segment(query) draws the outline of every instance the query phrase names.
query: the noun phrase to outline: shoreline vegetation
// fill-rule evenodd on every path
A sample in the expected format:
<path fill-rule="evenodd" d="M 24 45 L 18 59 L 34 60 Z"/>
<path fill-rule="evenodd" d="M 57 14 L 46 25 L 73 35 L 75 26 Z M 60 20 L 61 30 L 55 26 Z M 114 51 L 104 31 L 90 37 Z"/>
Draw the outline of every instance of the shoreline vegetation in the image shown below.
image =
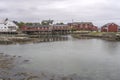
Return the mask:
<path fill-rule="evenodd" d="M 120 41 L 120 33 L 110 32 L 81 32 L 78 34 L 72 34 L 71 36 L 75 38 L 82 39 L 93 39 L 93 38 L 106 40 L 109 41 Z"/>
<path fill-rule="evenodd" d="M 67 36 L 63 35 L 48 35 L 50 34 L 46 35 L 37 35 L 39 34 L 35 35 L 20 34 L 11 34 L 13 35 L 9 34 L 1 34 L 0 37 L 0 44 L 2 45 L 17 44 L 22 44 L 35 43 L 46 42 L 61 41 L 68 40 Z M 91 39 L 95 38 L 100 39 L 111 41 L 120 41 L 120 33 L 110 32 L 105 32 L 107 33 L 103 32 L 86 32 L 82 31 L 84 32 L 73 32 L 73 34 L 69 34 L 74 38 L 83 39 Z"/>
<path fill-rule="evenodd" d="M 55 35 L 32 35 L 20 34 L 16 34 L 14 35 L 0 35 L 0 44 L 3 45 L 16 44 L 23 44 L 34 43 L 47 42 L 59 41 L 63 41 L 69 39 L 65 36 Z"/>

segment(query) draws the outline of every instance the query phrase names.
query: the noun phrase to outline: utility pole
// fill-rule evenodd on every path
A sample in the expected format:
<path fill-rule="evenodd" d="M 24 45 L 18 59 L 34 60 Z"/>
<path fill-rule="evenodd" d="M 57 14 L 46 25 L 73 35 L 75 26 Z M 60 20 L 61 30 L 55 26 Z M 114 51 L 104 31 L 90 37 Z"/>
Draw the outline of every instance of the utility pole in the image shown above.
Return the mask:
<path fill-rule="evenodd" d="M 74 21 L 74 19 L 72 19 L 72 24 Z"/>

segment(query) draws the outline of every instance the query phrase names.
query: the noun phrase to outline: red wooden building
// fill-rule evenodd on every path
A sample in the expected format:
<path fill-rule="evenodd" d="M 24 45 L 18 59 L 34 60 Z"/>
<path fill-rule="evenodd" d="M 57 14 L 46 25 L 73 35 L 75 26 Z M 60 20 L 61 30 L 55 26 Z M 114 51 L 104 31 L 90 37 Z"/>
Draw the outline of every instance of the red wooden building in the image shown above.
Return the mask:
<path fill-rule="evenodd" d="M 92 22 L 75 22 L 71 23 L 68 23 L 68 25 L 72 27 L 73 30 L 79 30 L 92 31 L 98 31 L 98 28 L 95 26 L 94 26 Z"/>
<path fill-rule="evenodd" d="M 24 31 L 22 32 L 27 31 L 32 31 L 30 32 L 34 31 L 32 32 L 37 31 L 49 31 L 50 29 L 49 30 L 50 26 L 44 25 L 46 26 L 40 25 L 34 25 L 36 26 L 30 25 L 32 26 L 28 25 L 26 25 L 21 27 L 21 31 Z"/>
<path fill-rule="evenodd" d="M 61 30 L 66 31 L 70 29 L 68 25 L 64 24 L 62 25 L 58 25 L 54 24 L 52 27 L 53 32 L 55 29 L 56 31 L 59 30 L 57 31 Z"/>
<path fill-rule="evenodd" d="M 117 24 L 113 23 L 107 23 L 109 24 L 105 24 L 105 25 L 101 27 L 101 32 L 118 32 L 118 28 L 119 26 Z"/>
<path fill-rule="evenodd" d="M 70 28 L 69 27 L 69 26 L 65 24 L 63 25 L 59 25 L 53 24 L 55 25 L 25 25 L 21 27 L 21 31 L 25 33 L 30 33 L 39 32 L 37 33 L 44 32 L 48 32 L 61 33 L 69 33 Z"/>

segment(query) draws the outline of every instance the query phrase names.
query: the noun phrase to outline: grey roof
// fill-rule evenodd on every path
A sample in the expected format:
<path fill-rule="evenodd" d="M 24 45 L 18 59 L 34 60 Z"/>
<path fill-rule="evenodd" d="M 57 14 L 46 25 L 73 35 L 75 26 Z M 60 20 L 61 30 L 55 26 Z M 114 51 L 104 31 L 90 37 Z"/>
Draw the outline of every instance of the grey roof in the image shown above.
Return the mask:
<path fill-rule="evenodd" d="M 118 25 L 115 23 L 108 23 L 104 25 L 101 27 L 106 27 L 112 24 Z"/>
<path fill-rule="evenodd" d="M 58 24 L 54 24 L 53 26 L 58 27 L 69 26 L 67 24 L 59 25 Z"/>
<path fill-rule="evenodd" d="M 42 25 L 38 24 L 40 25 L 24 25 L 27 27 L 50 27 L 50 25 Z"/>
<path fill-rule="evenodd" d="M 76 25 L 81 24 L 88 24 L 93 25 L 93 23 L 91 22 L 73 22 L 71 23 L 67 23 L 70 24 Z"/>

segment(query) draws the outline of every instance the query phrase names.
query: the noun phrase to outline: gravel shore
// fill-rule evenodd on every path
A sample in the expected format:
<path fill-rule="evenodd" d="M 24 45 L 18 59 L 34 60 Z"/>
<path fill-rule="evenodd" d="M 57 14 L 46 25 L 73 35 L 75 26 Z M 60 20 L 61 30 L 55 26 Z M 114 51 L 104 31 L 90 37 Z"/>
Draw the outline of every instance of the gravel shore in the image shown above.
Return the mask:
<path fill-rule="evenodd" d="M 19 56 L 15 56 L 15 55 L 13 56 L 2 53 L 0 53 L 0 80 L 82 80 L 84 79 L 80 79 L 80 77 L 75 74 L 67 76 L 54 74 L 49 73 L 45 72 L 41 72 L 37 73 L 26 70 L 23 69 L 19 67 L 19 65 L 28 63 L 30 61 L 28 60 L 20 59 L 23 57 Z"/>

